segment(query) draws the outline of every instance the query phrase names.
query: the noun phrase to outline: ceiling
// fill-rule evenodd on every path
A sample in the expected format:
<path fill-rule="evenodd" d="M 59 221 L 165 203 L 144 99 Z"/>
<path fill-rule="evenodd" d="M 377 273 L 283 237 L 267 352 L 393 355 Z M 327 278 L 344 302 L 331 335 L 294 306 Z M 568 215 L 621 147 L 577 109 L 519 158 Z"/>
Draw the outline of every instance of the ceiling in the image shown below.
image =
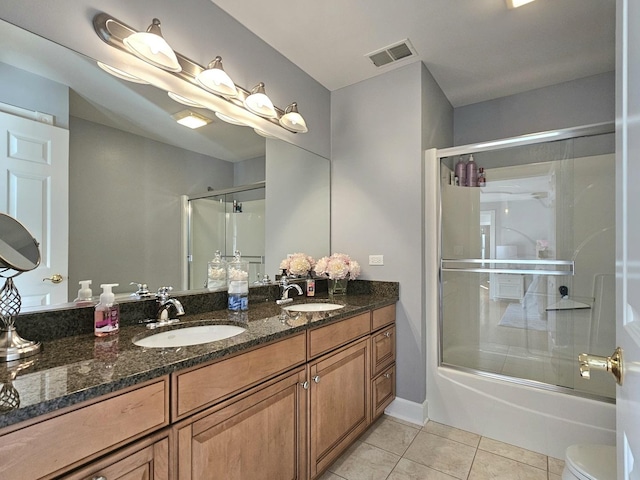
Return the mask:
<path fill-rule="evenodd" d="M 362 81 L 419 59 L 425 64 L 453 106 L 458 107 L 615 70 L 615 0 L 539 0 L 516 9 L 508 10 L 504 0 L 297 0 L 293 2 L 286 0 L 211 0 L 217 5 L 331 91 Z M 375 67 L 366 55 L 398 42 L 408 38 L 418 55 L 381 67 Z"/>

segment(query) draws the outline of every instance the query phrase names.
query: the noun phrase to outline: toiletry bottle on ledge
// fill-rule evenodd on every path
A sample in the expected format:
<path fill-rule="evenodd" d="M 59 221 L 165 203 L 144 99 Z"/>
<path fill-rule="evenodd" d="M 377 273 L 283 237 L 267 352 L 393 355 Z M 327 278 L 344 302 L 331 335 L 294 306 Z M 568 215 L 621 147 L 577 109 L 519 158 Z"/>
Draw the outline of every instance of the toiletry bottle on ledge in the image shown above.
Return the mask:
<path fill-rule="evenodd" d="M 118 286 L 120 284 L 101 284 L 101 288 L 103 288 L 103 292 L 100 296 L 100 302 L 95 306 L 94 319 L 94 332 L 96 336 L 105 336 L 118 333 L 119 329 L 119 306 L 115 301 L 115 296 L 112 291 L 112 287 Z"/>
<path fill-rule="evenodd" d="M 478 175 L 477 185 L 478 187 L 482 187 L 486 186 L 486 178 L 484 170 L 484 168 L 479 168 Z"/>
<path fill-rule="evenodd" d="M 478 166 L 474 160 L 473 155 L 470 155 L 469 161 L 466 166 L 466 185 L 470 187 L 476 187 L 478 178 Z"/>
<path fill-rule="evenodd" d="M 79 282 L 80 288 L 78 292 L 77 298 L 73 301 L 78 305 L 86 305 L 91 303 L 92 297 L 92 291 L 90 287 L 92 280 L 84 280 Z"/>
<path fill-rule="evenodd" d="M 467 186 L 466 165 L 461 156 L 455 167 L 455 175 L 458 179 L 458 186 Z"/>

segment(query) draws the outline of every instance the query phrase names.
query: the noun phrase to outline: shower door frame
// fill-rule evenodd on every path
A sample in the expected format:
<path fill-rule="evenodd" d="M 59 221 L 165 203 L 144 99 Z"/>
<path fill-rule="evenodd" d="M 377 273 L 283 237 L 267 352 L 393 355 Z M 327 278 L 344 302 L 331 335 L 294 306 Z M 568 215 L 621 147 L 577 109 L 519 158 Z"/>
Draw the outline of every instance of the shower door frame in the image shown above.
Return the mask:
<path fill-rule="evenodd" d="M 266 190 L 266 181 L 261 181 L 255 183 L 234 187 L 217 190 L 210 190 L 205 193 L 183 196 L 183 210 L 186 214 L 186 218 L 183 222 L 183 228 L 186 233 L 184 236 L 184 244 L 185 250 L 183 254 L 184 263 L 183 268 L 183 286 L 185 290 L 189 289 L 189 284 L 191 276 L 191 268 L 193 257 L 192 253 L 193 249 L 192 229 L 193 225 L 191 203 L 192 200 L 204 199 L 219 196 L 261 189 L 262 188 Z M 264 264 L 266 257 L 245 256 L 244 258 L 258 259 L 258 263 Z M 191 290 L 198 288 L 191 285 Z M 226 255 L 227 259 L 233 256 Z"/>
<path fill-rule="evenodd" d="M 615 404 L 615 398 L 579 391 L 572 388 L 549 384 L 540 381 L 525 379 L 447 363 L 443 361 L 444 302 L 443 293 L 443 271 L 452 271 L 531 274 L 539 274 L 545 270 L 526 269 L 534 265 L 557 266 L 557 270 L 547 270 L 545 275 L 573 275 L 573 261 L 559 260 L 505 260 L 487 259 L 483 261 L 476 259 L 442 259 L 442 222 L 443 218 L 442 197 L 442 181 L 441 162 L 443 158 L 486 152 L 590 136 L 615 133 L 615 122 L 605 122 L 595 124 L 529 134 L 496 140 L 441 149 L 437 149 L 436 153 L 438 176 L 438 222 L 439 227 L 437 239 L 438 273 L 438 325 L 437 350 L 438 368 L 445 368 L 516 384 Z M 524 269 L 498 269 L 486 268 L 485 264 L 507 264 L 521 264 Z M 462 270 L 444 267 L 444 263 L 482 264 Z"/>

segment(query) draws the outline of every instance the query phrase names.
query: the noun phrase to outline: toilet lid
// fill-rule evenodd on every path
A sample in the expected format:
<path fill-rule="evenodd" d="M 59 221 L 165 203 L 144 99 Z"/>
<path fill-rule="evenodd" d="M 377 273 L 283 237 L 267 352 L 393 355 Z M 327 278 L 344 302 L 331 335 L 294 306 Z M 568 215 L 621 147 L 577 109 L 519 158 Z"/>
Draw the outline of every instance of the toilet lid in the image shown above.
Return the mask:
<path fill-rule="evenodd" d="M 598 445 L 572 445 L 566 449 L 565 465 L 576 477 L 582 480 L 616 480 L 616 450 L 614 446 Z"/>

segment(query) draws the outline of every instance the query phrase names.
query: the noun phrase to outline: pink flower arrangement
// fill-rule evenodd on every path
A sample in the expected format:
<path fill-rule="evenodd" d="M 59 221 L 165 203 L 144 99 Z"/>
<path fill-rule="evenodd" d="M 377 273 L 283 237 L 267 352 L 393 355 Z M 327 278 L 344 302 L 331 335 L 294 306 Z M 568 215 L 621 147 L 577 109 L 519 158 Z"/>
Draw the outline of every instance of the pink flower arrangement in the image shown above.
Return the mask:
<path fill-rule="evenodd" d="M 333 280 L 346 278 L 353 281 L 360 273 L 361 269 L 357 261 L 351 259 L 348 255 L 344 254 L 335 253 L 328 257 L 324 257 L 317 261 L 315 268 L 315 273 L 318 275 L 327 275 L 329 279 Z"/>
<path fill-rule="evenodd" d="M 302 253 L 294 253 L 281 261 L 279 269 L 287 271 L 285 272 L 289 275 L 306 275 L 315 267 L 315 261 L 312 257 Z"/>

